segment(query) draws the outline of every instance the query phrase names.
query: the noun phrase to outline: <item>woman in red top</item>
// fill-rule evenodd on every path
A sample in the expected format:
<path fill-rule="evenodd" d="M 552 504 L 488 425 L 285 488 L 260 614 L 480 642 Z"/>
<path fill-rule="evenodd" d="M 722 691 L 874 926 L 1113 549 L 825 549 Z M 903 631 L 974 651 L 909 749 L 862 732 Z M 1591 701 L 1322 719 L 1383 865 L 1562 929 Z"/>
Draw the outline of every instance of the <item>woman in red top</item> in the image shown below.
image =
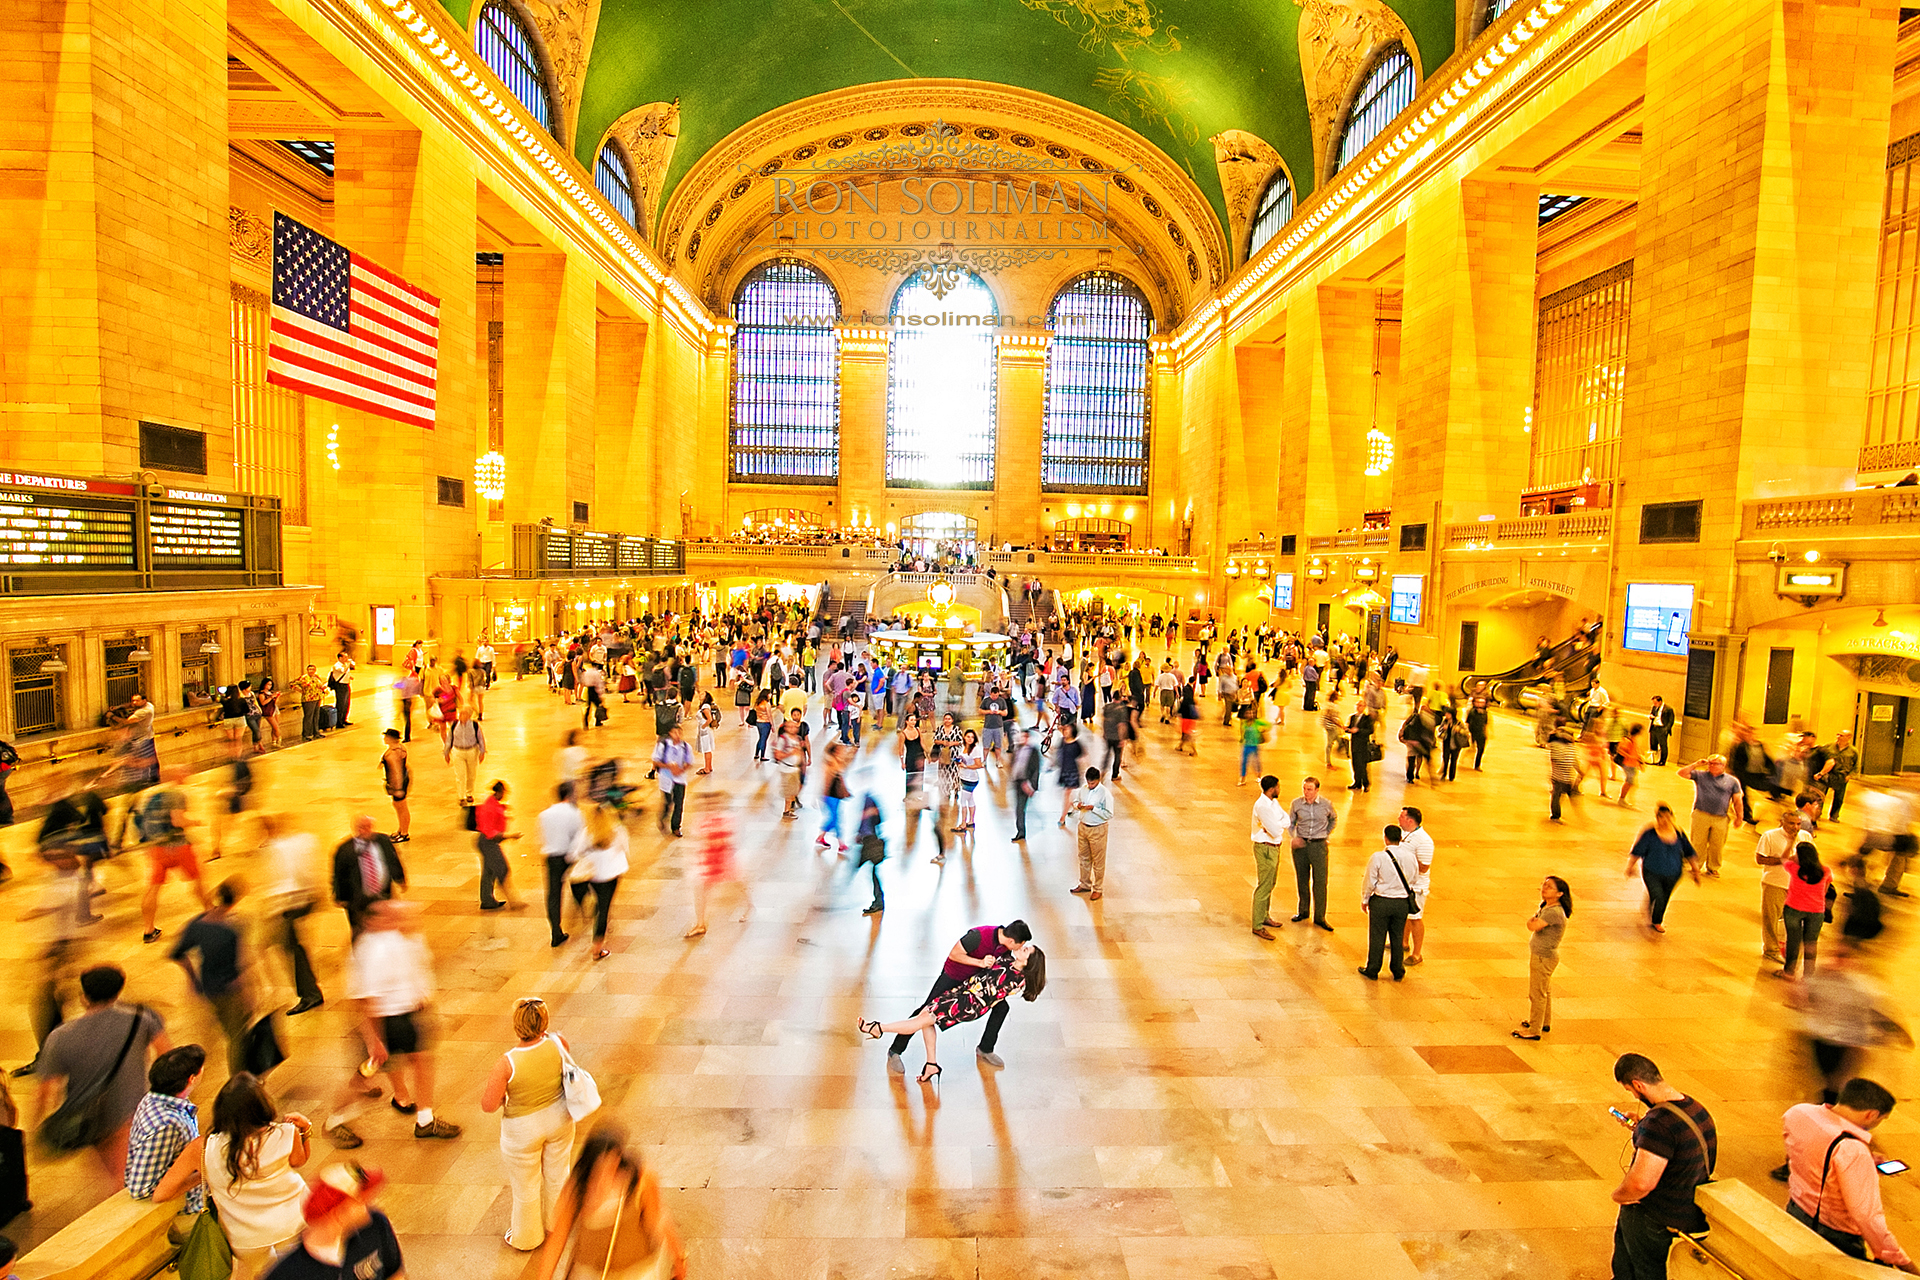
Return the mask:
<path fill-rule="evenodd" d="M 1832 873 L 1821 864 L 1816 848 L 1812 843 L 1802 840 L 1795 846 L 1796 865 L 1790 878 L 1784 913 L 1786 940 L 1783 968 L 1774 976 L 1787 979 L 1795 977 L 1795 967 L 1804 951 L 1804 961 L 1798 976 L 1805 978 L 1813 971 L 1816 955 L 1816 941 L 1825 920 L 1828 896 L 1832 883 Z"/>

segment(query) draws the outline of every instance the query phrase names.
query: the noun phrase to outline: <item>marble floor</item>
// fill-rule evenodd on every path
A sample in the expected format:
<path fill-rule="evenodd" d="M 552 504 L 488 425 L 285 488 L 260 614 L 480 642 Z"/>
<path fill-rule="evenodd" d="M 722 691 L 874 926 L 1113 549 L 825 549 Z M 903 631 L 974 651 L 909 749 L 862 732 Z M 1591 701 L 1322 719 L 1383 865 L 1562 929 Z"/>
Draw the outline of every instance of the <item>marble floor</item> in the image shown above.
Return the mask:
<path fill-rule="evenodd" d="M 1608 1119 L 1615 1054 L 1642 1050 L 1716 1113 L 1723 1173 L 1776 1195 L 1780 1111 L 1813 1089 L 1786 996 L 1759 959 L 1750 833 L 1734 837 L 1725 880 L 1680 889 L 1664 937 L 1644 928 L 1639 881 L 1622 878 L 1626 849 L 1655 798 L 1690 798 L 1671 770 L 1652 770 L 1635 813 L 1584 796 L 1563 826 L 1546 821 L 1545 759 L 1520 721 L 1499 723 L 1484 770 L 1447 785 L 1404 788 L 1396 746 L 1367 795 L 1335 787 L 1332 934 L 1289 924 L 1272 943 L 1248 933 L 1250 786 L 1235 787 L 1238 748 L 1217 724 L 1188 759 L 1151 715 L 1144 756 L 1120 783 L 1104 901 L 1076 898 L 1070 836 L 1038 818 L 1027 849 L 1012 844 L 1003 787 L 984 784 L 977 836 L 936 867 L 925 818 L 909 840 L 896 803 L 888 816 L 887 913 L 865 918 L 866 879 L 813 847 L 819 810 L 783 824 L 776 785 L 729 706 L 712 777 L 695 779 L 689 809 L 726 805 L 735 816 L 747 889 L 723 888 L 704 940 L 681 939 L 693 912 L 685 846 L 636 827 L 634 868 L 614 901 L 610 959 L 593 964 L 583 937 L 550 951 L 541 912 L 479 914 L 476 857 L 432 741 L 416 742 L 414 840 L 402 848 L 442 983 L 439 1113 L 467 1126 L 460 1141 L 417 1143 L 402 1116 L 370 1114 L 359 1159 L 382 1166 L 413 1277 L 517 1277 L 525 1260 L 500 1244 L 509 1211 L 494 1120 L 476 1106 L 518 994 L 540 994 L 665 1184 L 697 1277 L 1257 1280 L 1311 1272 L 1385 1280 L 1604 1277 L 1625 1134 Z M 1004 1072 L 977 1066 L 970 1027 L 942 1037 L 945 1074 L 934 1088 L 887 1074 L 883 1048 L 853 1035 L 856 1016 L 906 1016 L 965 927 L 1024 917 L 1051 962 L 1046 994 L 1013 1008 L 1000 1043 Z M 1407 793 L 1438 843 L 1426 963 L 1401 984 L 1364 982 L 1360 870 Z M 387 816 L 376 767 L 385 695 L 358 701 L 353 728 L 263 761 L 259 801 L 334 845 L 356 812 Z M 489 702 L 487 774 L 510 781 L 524 830 L 544 803 L 560 733 L 577 715 L 534 681 L 499 685 Z M 219 1044 L 214 1022 L 155 947 L 141 947 L 132 865 L 110 869 L 106 921 L 85 937 L 83 958 L 127 965 L 131 996 L 164 1011 L 176 1039 Z M 6 833 L 7 860 L 25 873 L 0 892 L 9 996 L 0 1012 L 0 1060 L 12 1067 L 32 1056 L 25 993 L 45 933 L 27 918 L 42 896 L 22 827 Z M 1555 982 L 1555 1031 L 1540 1045 L 1508 1037 L 1525 1010 L 1527 920 L 1545 872 L 1569 879 L 1578 903 Z M 284 1106 L 314 1112 L 360 1052 L 342 1001 L 286 1023 L 292 1058 L 271 1080 Z M 86 1157 L 33 1167 L 35 1209 L 4 1229 L 29 1247 L 105 1194 L 97 1167 Z M 1318 728 L 1295 707 L 1263 761 L 1287 786 L 1322 767 Z M 652 743 L 650 710 L 616 702 L 594 750 L 641 755 Z M 323 986 L 337 998 L 347 929 L 331 910 L 308 929 Z M 862 752 L 854 787 L 899 796 L 891 734 Z M 1886 1150 L 1920 1165 L 1920 1107 L 1909 1102 L 1881 1130 Z M 1889 976 L 1911 971 L 1911 922 L 1896 914 L 1877 960 Z M 1905 1100 L 1917 1094 L 1911 1054 L 1878 1054 L 1867 1068 Z M 1909 1177 L 1885 1184 L 1894 1230 L 1914 1235 L 1920 1200 Z M 538 897 L 538 849 L 525 840 L 511 850 L 522 891 Z M 163 898 L 161 924 L 171 935 L 191 911 L 177 884 Z M 1896 1009 L 1913 1013 L 1912 983 L 1888 978 Z M 232 853 L 211 874 L 246 874 L 247 856 Z M 212 1065 L 197 1098 L 209 1106 L 221 1073 Z M 1830 826 L 1830 850 L 1858 835 Z M 1276 914 L 1293 907 L 1285 874 Z"/>

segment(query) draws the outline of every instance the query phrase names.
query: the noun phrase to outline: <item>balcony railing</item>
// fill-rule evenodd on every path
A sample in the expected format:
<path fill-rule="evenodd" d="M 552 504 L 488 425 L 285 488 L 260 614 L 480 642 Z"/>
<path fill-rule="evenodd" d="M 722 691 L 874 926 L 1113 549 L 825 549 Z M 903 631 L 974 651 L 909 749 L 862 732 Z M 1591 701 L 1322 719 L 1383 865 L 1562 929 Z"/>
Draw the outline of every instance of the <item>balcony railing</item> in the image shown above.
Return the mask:
<path fill-rule="evenodd" d="M 1011 566 L 1015 572 L 1039 572 L 1049 567 L 1059 568 L 1117 570 L 1144 572 L 1192 572 L 1197 570 L 1198 562 L 1194 557 L 1161 555 L 1136 552 L 1063 553 L 1034 550 L 1021 550 L 1013 552 L 988 552 L 984 558 L 989 564 Z"/>
<path fill-rule="evenodd" d="M 1748 538 L 1775 537 L 1807 531 L 1835 531 L 1843 528 L 1920 524 L 1920 487 L 1872 489 L 1756 501 L 1743 504 L 1742 536 Z"/>
<path fill-rule="evenodd" d="M 1449 524 L 1446 528 L 1445 550 L 1473 550 L 1541 546 L 1591 546 L 1607 544 L 1612 532 L 1612 512 L 1602 510 L 1481 522 Z"/>
<path fill-rule="evenodd" d="M 847 567 L 858 566 L 863 568 L 891 563 L 898 559 L 898 552 L 890 548 L 843 544 L 766 543 L 731 539 L 690 540 L 686 548 L 688 555 L 696 559 L 707 557 L 739 558 L 784 563 L 799 560 L 840 563 Z"/>
<path fill-rule="evenodd" d="M 1362 548 L 1386 548 L 1389 544 L 1391 531 L 1386 529 L 1352 530 L 1330 535 L 1312 536 L 1308 538 L 1308 549 L 1315 551 L 1332 551 Z"/>

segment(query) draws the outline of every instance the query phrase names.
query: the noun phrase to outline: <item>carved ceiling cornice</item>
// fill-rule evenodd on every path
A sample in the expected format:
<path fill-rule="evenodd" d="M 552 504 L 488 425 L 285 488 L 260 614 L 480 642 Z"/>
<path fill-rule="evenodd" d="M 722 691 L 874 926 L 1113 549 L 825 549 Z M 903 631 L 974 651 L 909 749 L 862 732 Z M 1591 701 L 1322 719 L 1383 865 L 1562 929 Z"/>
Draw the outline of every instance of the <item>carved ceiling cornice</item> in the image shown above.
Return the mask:
<path fill-rule="evenodd" d="M 1136 270 L 1151 282 L 1164 323 L 1175 324 L 1208 296 L 1231 268 L 1230 254 L 1213 210 L 1195 183 L 1151 143 L 1098 114 L 1038 93 L 976 82 L 915 80 L 849 89 L 811 98 L 762 116 L 716 145 L 680 180 L 664 210 L 654 241 L 672 271 L 718 314 L 724 314 L 726 285 L 772 224 L 773 182 L 798 170 L 815 175 L 836 154 L 870 153 L 908 177 L 915 171 L 885 159 L 890 152 L 927 144 L 936 122 L 942 126 L 946 171 L 1017 176 L 1027 156 L 1036 177 L 1078 174 L 1111 182 L 1108 216 L 1115 249 L 1131 250 Z"/>

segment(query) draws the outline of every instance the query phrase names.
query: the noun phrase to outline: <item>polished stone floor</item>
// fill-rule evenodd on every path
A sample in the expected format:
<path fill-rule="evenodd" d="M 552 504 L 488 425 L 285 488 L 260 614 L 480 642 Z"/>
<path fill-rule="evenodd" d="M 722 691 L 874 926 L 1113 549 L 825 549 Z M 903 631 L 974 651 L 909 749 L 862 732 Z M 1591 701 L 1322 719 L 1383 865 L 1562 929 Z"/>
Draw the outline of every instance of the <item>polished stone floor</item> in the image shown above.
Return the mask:
<path fill-rule="evenodd" d="M 712 777 L 696 779 L 689 808 L 725 805 L 735 814 L 748 890 L 722 889 L 704 940 L 681 939 L 693 913 L 685 846 L 636 828 L 635 865 L 614 902 L 611 959 L 593 964 L 583 938 L 551 952 L 540 912 L 479 914 L 472 837 L 459 829 L 450 769 L 417 741 L 414 840 L 402 849 L 438 963 L 444 1016 L 437 1112 L 468 1127 L 458 1142 L 416 1143 L 402 1116 L 373 1114 L 359 1158 L 383 1166 L 412 1276 L 515 1277 L 524 1261 L 500 1244 L 509 1211 L 494 1121 L 476 1106 L 481 1080 L 505 1045 L 511 999 L 540 993 L 666 1186 L 698 1277 L 1193 1278 L 1249 1280 L 1315 1272 L 1387 1280 L 1604 1276 L 1624 1135 L 1607 1117 L 1614 1055 L 1643 1050 L 1714 1110 L 1723 1136 L 1721 1171 L 1774 1194 L 1781 1110 L 1810 1094 L 1787 992 L 1759 960 L 1750 834 L 1734 837 L 1725 880 L 1680 889 L 1664 937 L 1643 928 L 1640 885 L 1622 877 L 1626 849 L 1656 796 L 1685 809 L 1690 787 L 1654 769 L 1635 813 L 1584 796 L 1565 825 L 1546 821 L 1545 761 L 1518 720 L 1499 723 L 1484 772 L 1406 790 L 1396 746 L 1364 796 L 1335 785 L 1332 935 L 1290 924 L 1273 943 L 1248 933 L 1250 787 L 1235 788 L 1238 751 L 1226 728 L 1209 726 L 1196 759 L 1174 754 L 1170 730 L 1151 723 L 1144 757 L 1121 783 L 1103 902 L 1068 895 L 1076 874 L 1069 835 L 1040 818 L 1028 849 L 1014 846 L 1003 788 L 984 784 L 978 836 L 936 867 L 926 822 L 909 842 L 892 807 L 885 917 L 863 918 L 867 884 L 812 845 L 819 812 L 782 824 L 776 785 L 729 706 Z M 965 927 L 1025 918 L 1050 958 L 1050 986 L 1037 1004 L 1016 1003 L 1000 1043 L 1004 1072 L 976 1066 L 969 1027 L 942 1037 L 943 1079 L 928 1089 L 886 1073 L 882 1047 L 854 1037 L 856 1016 L 905 1017 Z M 1360 869 L 1408 792 L 1438 843 L 1426 962 L 1402 984 L 1364 982 Z M 385 698 L 362 697 L 353 728 L 262 763 L 260 801 L 333 845 L 359 811 L 387 817 L 376 767 Z M 570 713 L 537 682 L 500 685 L 488 706 L 489 774 L 511 782 L 522 828 L 532 831 Z M 164 1011 L 176 1038 L 219 1043 L 211 1018 L 139 933 L 132 867 L 120 867 L 84 956 L 128 965 L 132 996 Z M 1527 920 L 1543 873 L 1564 875 L 1577 895 L 1546 1044 L 1508 1037 L 1525 1010 Z M 312 1111 L 360 1054 L 347 1009 L 333 1001 L 287 1024 L 293 1058 L 271 1081 L 284 1106 Z M 42 895 L 31 872 L 0 892 L 10 996 L 0 1015 L 0 1062 L 32 1055 L 24 985 L 45 934 L 26 918 Z M 33 1168 L 36 1209 L 5 1229 L 30 1245 L 104 1194 L 86 1157 Z M 1296 706 L 1264 761 L 1287 785 L 1321 767 L 1319 731 Z M 595 750 L 640 755 L 652 744 L 650 710 L 617 702 Z M 1910 922 L 1894 916 L 1895 931 L 1879 956 L 1898 1009 L 1912 1011 Z M 337 997 L 347 930 L 330 910 L 309 931 L 323 985 Z M 854 788 L 899 795 L 891 734 L 862 752 Z M 1880 1130 L 1887 1150 L 1920 1165 L 1920 1107 L 1909 1102 Z M 1877 1054 L 1868 1069 L 1907 1100 L 1917 1093 L 1911 1054 Z M 1908 1180 L 1886 1180 L 1893 1227 L 1914 1236 L 1920 1201 Z M 537 846 L 512 849 L 521 889 L 537 898 Z M 171 935 L 191 911 L 177 884 L 164 897 L 160 923 Z M 9 863 L 31 867 L 19 827 L 7 834 Z M 210 871 L 245 874 L 247 857 L 234 853 Z M 219 1085 L 217 1066 L 197 1095 L 205 1109 Z M 1829 850 L 1858 835 L 1830 826 Z M 1293 907 L 1285 875 L 1276 914 Z M 1058 812 L 1051 786 L 1036 813 Z"/>

